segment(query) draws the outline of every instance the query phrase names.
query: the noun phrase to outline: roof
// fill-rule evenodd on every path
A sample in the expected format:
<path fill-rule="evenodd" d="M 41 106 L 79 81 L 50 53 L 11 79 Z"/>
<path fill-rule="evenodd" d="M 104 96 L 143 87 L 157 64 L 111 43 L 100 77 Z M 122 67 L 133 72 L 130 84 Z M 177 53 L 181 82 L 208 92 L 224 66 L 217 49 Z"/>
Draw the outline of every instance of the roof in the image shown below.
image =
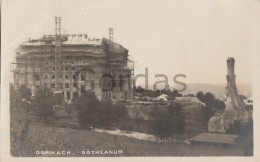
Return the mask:
<path fill-rule="evenodd" d="M 236 140 L 237 140 L 239 136 L 237 135 L 224 134 L 210 133 L 202 133 L 190 139 L 189 141 L 203 142 L 214 143 L 231 144 L 236 144 Z"/>
<path fill-rule="evenodd" d="M 67 111 L 65 110 L 61 110 L 63 109 L 59 110 L 56 110 L 56 118 L 64 118 L 69 117 L 69 115 Z"/>
<path fill-rule="evenodd" d="M 208 123 L 212 123 L 220 119 L 221 119 L 222 115 L 218 116 L 214 116 L 210 118 Z"/>

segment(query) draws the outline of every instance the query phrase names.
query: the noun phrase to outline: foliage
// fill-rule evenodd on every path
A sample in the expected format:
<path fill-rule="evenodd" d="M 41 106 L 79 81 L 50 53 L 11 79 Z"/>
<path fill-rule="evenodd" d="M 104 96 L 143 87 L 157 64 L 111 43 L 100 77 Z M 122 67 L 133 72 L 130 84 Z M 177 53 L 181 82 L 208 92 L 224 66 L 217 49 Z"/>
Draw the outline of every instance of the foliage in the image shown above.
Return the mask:
<path fill-rule="evenodd" d="M 195 97 L 195 95 L 193 94 L 188 94 L 185 96 L 190 97 Z"/>
<path fill-rule="evenodd" d="M 95 95 L 91 93 L 87 92 L 83 93 L 74 101 L 72 105 L 74 109 L 76 109 L 78 112 L 78 117 L 81 125 L 87 127 L 94 126 L 92 125 L 98 123 L 98 116 L 97 118 L 98 113 L 97 108 L 98 108 L 100 103 L 99 102 Z"/>
<path fill-rule="evenodd" d="M 15 91 L 14 87 L 11 83 L 10 86 L 10 134 L 10 139 L 12 144 L 17 143 L 18 144 L 14 146 L 17 150 L 21 149 L 22 145 L 24 145 L 26 141 L 29 129 L 29 124 L 31 123 L 31 119 L 28 115 L 28 108 L 30 104 L 28 100 L 30 99 L 31 95 L 27 88 L 23 87 L 21 88 L 17 91 Z"/>
<path fill-rule="evenodd" d="M 55 94 L 55 95 L 48 89 L 42 89 L 38 90 L 33 100 L 32 101 L 32 106 L 33 110 L 37 115 L 41 117 L 43 116 L 45 124 L 47 121 L 48 123 L 47 119 L 54 116 L 53 106 L 55 105 L 59 105 L 61 106 L 63 102 L 63 96 L 60 94 Z"/>
<path fill-rule="evenodd" d="M 213 94 L 209 92 L 208 92 L 204 94 L 204 93 L 200 91 L 200 92 L 197 93 L 196 96 L 201 102 L 205 103 L 206 107 L 207 108 L 203 109 L 203 117 L 202 121 L 205 123 L 207 123 L 210 118 L 210 117 L 214 116 L 217 111 L 223 111 L 225 108 L 225 104 L 224 102 L 220 100 L 215 98 L 214 94 Z"/>
<path fill-rule="evenodd" d="M 242 123 L 242 121 L 236 121 L 232 124 L 231 124 L 229 128 L 228 128 L 226 133 L 231 134 L 235 134 L 239 135 L 239 139 L 237 141 L 238 144 L 237 145 L 241 150 L 245 150 L 246 152 L 244 153 L 248 156 L 253 154 L 253 121 L 249 121 L 245 123 Z"/>
<path fill-rule="evenodd" d="M 156 97 L 161 96 L 159 95 L 164 94 L 168 95 L 168 98 L 172 100 L 176 98 L 174 97 L 180 97 L 183 95 L 181 94 L 176 90 L 172 91 L 169 88 L 167 91 L 164 89 L 161 90 L 157 89 L 156 91 L 152 90 L 148 89 L 150 90 L 146 90 L 144 89 L 140 86 L 137 86 L 139 87 L 135 90 L 136 94 L 139 94 L 141 96 Z"/>
<path fill-rule="evenodd" d="M 119 127 L 119 122 L 126 117 L 127 113 L 127 112 L 124 106 L 115 104 L 110 100 L 99 101 L 93 93 L 89 92 L 84 92 L 80 97 L 76 99 L 72 106 L 78 111 L 78 117 L 81 125 L 85 127 L 107 127 L 113 123 L 116 123 Z"/>
<path fill-rule="evenodd" d="M 158 107 L 154 107 L 156 108 L 150 113 L 151 117 L 149 125 L 150 128 L 152 133 L 157 136 L 157 138 L 161 140 L 173 137 L 173 135 L 182 134 L 184 133 L 186 124 L 185 120 L 185 116 L 182 110 L 182 108 L 180 104 L 176 103 L 175 104 L 171 103 L 166 112 L 159 112 Z"/>
<path fill-rule="evenodd" d="M 22 99 L 26 99 L 27 101 L 30 100 L 32 93 L 31 94 L 31 89 L 27 88 L 25 85 L 21 85 L 23 86 L 20 86 L 19 91 L 19 93 Z"/>
<path fill-rule="evenodd" d="M 208 92 L 204 94 L 204 93 L 200 91 L 200 92 L 197 93 L 196 96 L 200 101 L 205 103 L 208 108 L 212 108 L 214 107 L 218 109 L 223 110 L 225 109 L 225 104 L 224 102 L 220 100 L 215 98 L 214 94 L 213 94 L 209 92 Z"/>

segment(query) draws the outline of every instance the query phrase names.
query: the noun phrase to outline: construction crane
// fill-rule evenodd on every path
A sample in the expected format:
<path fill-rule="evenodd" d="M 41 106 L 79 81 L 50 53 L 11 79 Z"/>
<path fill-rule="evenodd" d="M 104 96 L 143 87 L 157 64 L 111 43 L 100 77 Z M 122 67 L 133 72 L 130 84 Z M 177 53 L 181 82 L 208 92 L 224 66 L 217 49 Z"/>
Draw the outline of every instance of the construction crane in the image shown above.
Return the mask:
<path fill-rule="evenodd" d="M 60 78 L 63 78 L 61 67 L 61 17 L 55 17 L 55 52 L 54 56 L 55 68 L 55 90 L 56 92 L 61 91 L 62 87 L 61 86 L 62 84 L 60 82 Z"/>

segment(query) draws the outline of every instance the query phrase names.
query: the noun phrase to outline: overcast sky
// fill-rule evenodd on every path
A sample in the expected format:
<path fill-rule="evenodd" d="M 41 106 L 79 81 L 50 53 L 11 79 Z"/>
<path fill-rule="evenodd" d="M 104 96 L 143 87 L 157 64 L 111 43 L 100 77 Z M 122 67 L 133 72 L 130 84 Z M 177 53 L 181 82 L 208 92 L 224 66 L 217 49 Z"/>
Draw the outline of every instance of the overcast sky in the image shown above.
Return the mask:
<path fill-rule="evenodd" d="M 173 84 L 173 76 L 177 74 L 185 74 L 187 79 L 178 79 L 184 82 L 191 83 L 226 83 L 226 61 L 228 57 L 234 57 L 236 61 L 235 71 L 237 75 L 237 82 L 242 83 L 251 83 L 252 79 L 252 64 L 253 56 L 257 51 L 255 47 L 258 43 L 254 42 L 259 40 L 259 35 L 255 34 L 260 28 L 260 2 L 256 0 L 147 0 L 41 0 L 4 0 L 2 3 L 3 7 L 2 18 L 2 49 L 3 47 L 2 55 L 4 55 L 3 66 L 9 67 L 9 63 L 13 61 L 14 51 L 20 43 L 30 38 L 39 38 L 44 34 L 54 34 L 54 16 L 62 16 L 62 29 L 69 33 L 86 33 L 91 37 L 101 38 L 104 37 L 108 38 L 108 27 L 114 28 L 114 40 L 129 49 L 130 58 L 136 62 L 135 74 L 143 74 L 147 66 L 149 70 L 149 84 L 153 84 L 156 80 L 154 74 L 166 74 L 169 78 L 169 85 Z M 141 78 L 138 83 L 145 82 Z"/>

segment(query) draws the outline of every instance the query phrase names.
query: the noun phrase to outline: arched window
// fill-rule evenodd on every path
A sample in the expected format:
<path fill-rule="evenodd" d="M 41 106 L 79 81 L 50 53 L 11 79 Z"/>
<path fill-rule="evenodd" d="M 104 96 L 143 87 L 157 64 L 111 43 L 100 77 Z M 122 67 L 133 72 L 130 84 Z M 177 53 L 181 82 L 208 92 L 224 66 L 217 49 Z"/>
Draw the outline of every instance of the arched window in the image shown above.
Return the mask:
<path fill-rule="evenodd" d="M 68 75 L 65 75 L 65 79 L 69 79 Z"/>
<path fill-rule="evenodd" d="M 69 88 L 69 84 L 67 82 L 65 85 L 65 88 Z"/>
<path fill-rule="evenodd" d="M 48 79 L 48 75 L 45 75 L 45 79 Z"/>
<path fill-rule="evenodd" d="M 55 79 L 55 75 L 52 75 L 52 79 Z"/>

